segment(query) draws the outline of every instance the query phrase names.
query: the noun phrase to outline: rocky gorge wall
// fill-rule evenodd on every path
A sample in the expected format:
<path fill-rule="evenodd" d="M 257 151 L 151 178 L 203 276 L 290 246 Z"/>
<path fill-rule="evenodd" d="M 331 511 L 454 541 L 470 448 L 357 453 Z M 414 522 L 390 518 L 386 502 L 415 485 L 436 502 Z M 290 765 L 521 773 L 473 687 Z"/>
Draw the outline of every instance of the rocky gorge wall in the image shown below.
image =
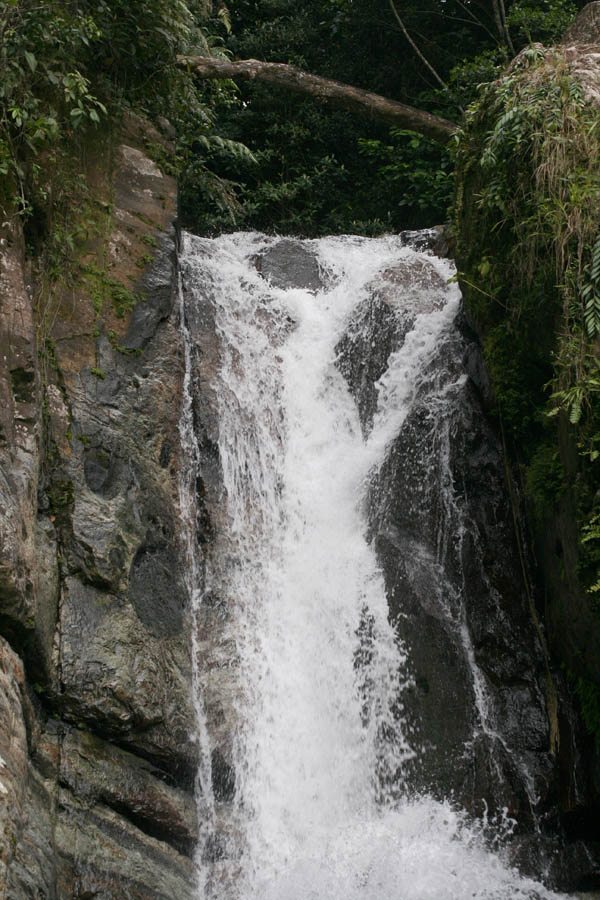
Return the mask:
<path fill-rule="evenodd" d="M 191 898 L 194 876 L 191 858 L 197 830 L 193 788 L 197 757 L 191 684 L 190 631 L 177 530 L 178 424 L 184 364 L 180 340 L 176 281 L 175 182 L 160 171 L 144 148 L 166 141 L 145 122 L 130 116 L 119 135 L 100 139 L 83 160 L 90 193 L 83 206 L 72 211 L 74 221 L 86 220 L 87 238 L 78 248 L 72 265 L 50 286 L 24 262 L 24 238 L 16 227 L 3 225 L 0 270 L 0 836 L 0 898 L 71 897 Z"/>
<path fill-rule="evenodd" d="M 411 738 L 422 749 L 409 767 L 408 782 L 413 790 L 456 802 L 475 816 L 500 825 L 507 814 L 513 821 L 506 844 L 511 858 L 521 871 L 543 878 L 555 888 L 571 891 L 598 882 L 599 848 L 593 832 L 565 830 L 565 820 L 585 813 L 589 802 L 582 748 L 587 743 L 563 677 L 550 660 L 532 594 L 535 590 L 526 546 L 514 521 L 513 503 L 500 434 L 489 414 L 489 383 L 476 336 L 461 313 L 453 333 L 440 347 L 432 364 L 425 370 L 411 410 L 369 486 L 368 502 L 370 534 L 385 578 L 390 617 L 407 649 L 412 685 L 402 702 L 411 727 Z M 339 345 L 338 363 L 362 412 L 363 429 L 370 430 L 375 386 L 387 359 L 402 343 L 412 318 L 400 324 L 393 312 L 394 296 L 406 275 L 399 267 L 386 273 L 390 283 L 367 301 Z M 366 367 L 361 361 L 377 336 L 377 350 Z M 428 277 L 427 270 L 408 274 L 419 282 Z M 410 286 L 403 284 L 403 294 L 410 296 Z"/>
<path fill-rule="evenodd" d="M 489 403 L 504 440 L 516 489 L 513 493 L 516 523 L 530 549 L 534 588 L 532 594 L 548 646 L 552 675 L 559 688 L 557 747 L 562 772 L 580 771 L 580 784 L 564 782 L 557 802 L 570 835 L 596 837 L 600 800 L 600 621 L 595 584 L 598 555 L 591 525 L 597 516 L 598 472 L 592 447 L 597 438 L 600 419 L 597 396 L 585 387 L 597 372 L 599 346 L 584 322 L 584 297 L 589 262 L 598 233 L 598 193 L 599 177 L 597 127 L 600 114 L 600 2 L 592 2 L 583 8 L 557 48 L 535 45 L 522 51 L 503 74 L 470 110 L 457 158 L 458 189 L 455 210 L 456 258 L 468 319 L 480 338 L 491 383 Z M 579 409 L 568 400 L 579 392 Z M 568 711 L 570 704 L 579 710 L 575 719 Z M 576 724 L 582 714 L 586 728 Z"/>
<path fill-rule="evenodd" d="M 132 116 L 118 136 L 88 150 L 84 165 L 92 196 L 73 216 L 90 219 L 89 237 L 53 288 L 25 262 L 25 237 L 14 227 L 2 225 L 0 274 L 0 898 L 192 898 L 194 891 L 193 851 L 197 832 L 194 780 L 197 764 L 190 641 L 191 621 L 183 575 L 184 551 L 178 531 L 179 423 L 184 366 L 176 291 L 175 182 L 158 170 L 147 149 L 165 138 Z M 456 354 L 468 358 L 463 407 L 447 434 L 453 461 L 451 477 L 473 507 L 469 540 L 484 563 L 469 589 L 470 620 L 477 660 L 493 688 L 496 714 L 508 725 L 510 755 L 537 757 L 547 829 L 565 828 L 568 860 L 553 873 L 564 885 L 597 886 L 597 865 L 591 857 L 598 805 L 598 754 L 590 738 L 583 735 L 560 664 L 579 665 L 588 678 L 597 678 L 597 635 L 591 601 L 575 579 L 576 538 L 570 493 L 536 534 L 543 581 L 534 604 L 550 626 L 550 667 L 532 617 L 518 545 L 496 426 L 486 418 L 490 400 L 474 334 L 465 322 Z M 466 690 L 465 661 L 451 646 L 439 611 L 428 609 L 421 630 L 401 614 L 401 601 L 416 611 L 424 604 L 408 582 L 408 570 L 420 562 L 399 551 L 410 544 L 412 526 L 400 502 L 409 464 L 405 440 L 419 442 L 423 484 L 435 474 L 424 462 L 440 444 L 423 405 L 400 435 L 372 492 L 372 531 L 389 592 L 391 611 L 416 653 L 413 703 L 422 725 L 450 749 L 417 774 L 421 787 L 444 777 L 461 802 L 476 813 L 497 785 L 484 740 L 473 765 L 460 756 L 470 723 L 464 709 L 447 716 L 447 699 Z M 207 602 L 198 622 L 209 714 L 214 720 L 213 790 L 219 805 L 231 802 L 233 779 L 229 756 L 230 669 L 223 665 L 221 609 Z M 365 312 L 375 330 L 378 353 L 366 367 L 349 333 L 346 375 L 368 432 L 377 377 L 402 336 L 389 316 L 385 296 Z M 193 401 L 204 482 L 196 485 L 213 517 L 199 522 L 198 540 L 206 541 L 219 523 L 221 487 L 213 397 L 199 389 Z M 217 362 L 209 303 L 190 312 L 189 330 L 196 341 L 195 379 L 205 389 Z M 419 498 L 418 489 L 412 501 L 435 542 L 439 531 L 457 524 Z M 514 798 L 514 812 L 528 805 L 509 758 L 497 778 Z M 454 587 L 460 582 L 455 549 L 444 558 L 445 575 Z M 479 595 L 491 581 L 496 609 L 479 605 Z M 262 260 L 265 277 L 276 279 L 278 261 Z M 529 869 L 536 869 L 535 850 L 522 842 Z M 475 436 L 475 418 L 487 439 Z"/>

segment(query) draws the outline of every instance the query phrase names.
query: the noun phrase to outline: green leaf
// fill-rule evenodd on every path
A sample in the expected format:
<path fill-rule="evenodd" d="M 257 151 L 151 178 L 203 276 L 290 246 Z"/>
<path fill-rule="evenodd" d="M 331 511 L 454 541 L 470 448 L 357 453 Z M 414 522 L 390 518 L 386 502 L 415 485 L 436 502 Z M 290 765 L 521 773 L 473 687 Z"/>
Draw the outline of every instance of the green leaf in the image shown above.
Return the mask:
<path fill-rule="evenodd" d="M 219 18 L 223 24 L 228 34 L 231 34 L 232 27 L 230 15 L 229 11 L 226 6 L 222 5 L 219 9 L 217 14 Z"/>
<path fill-rule="evenodd" d="M 37 61 L 35 55 L 29 51 L 25 50 L 24 52 L 25 58 L 32 73 L 36 71 L 37 65 Z"/>
<path fill-rule="evenodd" d="M 576 396 L 573 400 L 571 407 L 569 416 L 569 420 L 571 424 L 578 424 L 581 419 L 582 411 L 582 401 L 581 397 Z"/>

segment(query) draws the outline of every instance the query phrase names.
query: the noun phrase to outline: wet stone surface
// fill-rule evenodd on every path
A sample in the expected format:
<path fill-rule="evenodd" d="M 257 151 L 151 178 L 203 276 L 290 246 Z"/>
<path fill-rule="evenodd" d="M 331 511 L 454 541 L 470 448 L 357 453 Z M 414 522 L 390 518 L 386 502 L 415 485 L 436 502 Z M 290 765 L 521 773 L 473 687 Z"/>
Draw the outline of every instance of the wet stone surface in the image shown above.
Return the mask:
<path fill-rule="evenodd" d="M 324 285 L 323 275 L 315 253 L 301 242 L 292 240 L 280 240 L 256 257 L 255 264 L 257 269 L 263 277 L 276 287 L 283 288 L 301 288 L 316 291 L 321 289 Z"/>
<path fill-rule="evenodd" d="M 53 362 L 44 369 L 43 400 L 32 308 L 33 292 L 27 282 L 18 235 L 0 261 L 0 337 L 12 354 L 0 360 L 0 636 L 0 693 L 0 781 L 7 793 L 0 788 L 0 881 L 9 899 L 77 897 L 192 900 L 196 888 L 192 857 L 197 829 L 192 786 L 197 765 L 188 601 L 182 552 L 177 536 L 180 447 L 178 428 L 184 372 L 177 299 L 174 180 L 164 175 L 140 147 L 162 140 L 144 120 L 126 115 L 121 144 L 111 149 L 101 141 L 86 161 L 88 182 L 103 219 L 102 235 L 76 270 L 82 272 L 57 292 L 52 330 Z"/>

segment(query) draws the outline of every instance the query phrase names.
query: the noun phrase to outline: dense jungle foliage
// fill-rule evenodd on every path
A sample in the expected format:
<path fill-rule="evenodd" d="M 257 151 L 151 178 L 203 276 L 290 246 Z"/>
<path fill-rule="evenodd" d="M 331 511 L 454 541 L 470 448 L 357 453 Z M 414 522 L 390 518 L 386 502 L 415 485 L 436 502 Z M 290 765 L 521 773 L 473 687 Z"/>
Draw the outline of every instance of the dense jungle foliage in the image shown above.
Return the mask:
<path fill-rule="evenodd" d="M 453 166 L 449 151 L 424 137 L 319 106 L 312 100 L 277 92 L 266 85 L 239 83 L 237 104 L 230 103 L 216 112 L 221 134 L 247 144 L 258 161 L 234 160 L 214 147 L 209 156 L 211 164 L 232 183 L 233 196 L 239 203 L 234 226 L 308 235 L 348 232 L 369 235 L 444 222 L 453 189 Z M 308 0 L 301 4 L 288 0 L 232 0 L 221 25 L 226 51 L 235 58 L 253 58 L 290 63 L 311 72 L 361 87 L 459 122 L 463 111 L 477 95 L 479 83 L 492 81 L 516 52 L 530 41 L 553 42 L 584 3 L 570 0 L 516 0 L 506 3 L 506 28 L 495 21 L 494 8 L 505 8 L 487 0 L 396 0 L 395 10 L 428 64 L 419 58 L 404 34 L 388 0 Z M 207 208 L 202 194 L 194 191 L 193 180 L 183 179 L 182 210 L 186 222 L 202 232 L 232 228 L 232 217 Z"/>
<path fill-rule="evenodd" d="M 82 191 L 75 166 L 65 179 L 65 171 L 87 138 L 106 134 L 128 107 L 155 118 L 165 115 L 177 129 L 178 154 L 166 164 L 180 176 L 182 218 L 185 225 L 207 233 L 234 227 L 250 227 L 309 235 L 348 231 L 369 234 L 444 221 L 453 189 L 452 163 L 448 151 L 422 136 L 386 127 L 260 86 L 213 82 L 198 85 L 175 65 L 176 54 L 220 54 L 292 63 L 316 73 L 365 88 L 458 121 L 481 83 L 493 79 L 515 52 L 531 40 L 552 41 L 563 29 L 583 0 L 514 0 L 510 2 L 479 0 L 396 0 L 309 0 L 301 5 L 288 0 L 122 0 L 54 0 L 41 4 L 28 0 L 0 0 L 0 173 L 7 212 L 38 219 L 31 231 L 35 240 L 48 231 L 48 199 L 60 207 L 58 194 Z M 494 16 L 506 7 L 506 24 Z"/>
<path fill-rule="evenodd" d="M 549 634 L 581 700 L 584 718 L 600 749 L 600 693 L 598 661 L 590 651 L 600 635 L 600 364 L 597 352 L 600 335 L 600 109 L 586 101 L 581 83 L 571 75 L 563 51 L 532 46 L 497 80 L 486 85 L 469 108 L 455 153 L 458 190 L 454 209 L 456 249 L 467 306 L 483 337 L 484 353 L 493 388 L 495 412 L 521 472 L 524 492 L 529 502 L 531 531 L 542 556 L 548 556 L 546 534 L 555 534 L 555 545 L 551 552 L 561 563 L 553 593 L 557 598 Z M 586 627 L 570 648 L 562 635 Z"/>
<path fill-rule="evenodd" d="M 20 218 L 24 223 L 31 253 L 52 245 L 58 256 L 71 252 L 77 235 L 68 224 L 72 207 L 86 197 L 86 187 L 81 174 L 85 146 L 103 140 L 118 129 L 124 111 L 133 110 L 152 119 L 166 115 L 179 134 L 177 157 L 163 162 L 175 172 L 189 163 L 192 142 L 202 148 L 203 156 L 194 155 L 195 189 L 205 189 L 215 209 L 229 205 L 229 189 L 203 160 L 216 140 L 221 153 L 249 156 L 248 151 L 215 135 L 213 106 L 217 97 L 222 107 L 232 94 L 231 86 L 198 87 L 175 66 L 177 52 L 211 53 L 210 3 L 205 0 L 103 0 L 51 0 L 45 4 L 29 0 L 0 0 L 0 196 L 5 220 Z"/>

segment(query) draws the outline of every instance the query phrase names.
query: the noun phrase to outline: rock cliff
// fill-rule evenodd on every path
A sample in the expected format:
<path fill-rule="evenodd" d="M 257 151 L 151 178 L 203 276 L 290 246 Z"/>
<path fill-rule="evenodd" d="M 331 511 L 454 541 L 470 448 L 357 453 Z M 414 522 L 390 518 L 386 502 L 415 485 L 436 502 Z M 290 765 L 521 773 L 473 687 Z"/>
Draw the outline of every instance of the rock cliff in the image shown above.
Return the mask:
<path fill-rule="evenodd" d="M 15 226 L 3 225 L 0 272 L 0 792 L 0 897 L 14 899 L 31 897 L 191 898 L 194 880 L 192 857 L 197 826 L 193 790 L 196 763 L 187 600 L 182 574 L 182 549 L 178 543 L 178 421 L 184 368 L 176 296 L 175 182 L 161 172 L 144 148 L 165 142 L 146 122 L 130 116 L 120 133 L 87 150 L 83 163 L 90 196 L 71 215 L 85 224 L 87 239 L 76 247 L 72 264 L 49 284 L 46 273 L 24 264 L 24 237 Z"/>

